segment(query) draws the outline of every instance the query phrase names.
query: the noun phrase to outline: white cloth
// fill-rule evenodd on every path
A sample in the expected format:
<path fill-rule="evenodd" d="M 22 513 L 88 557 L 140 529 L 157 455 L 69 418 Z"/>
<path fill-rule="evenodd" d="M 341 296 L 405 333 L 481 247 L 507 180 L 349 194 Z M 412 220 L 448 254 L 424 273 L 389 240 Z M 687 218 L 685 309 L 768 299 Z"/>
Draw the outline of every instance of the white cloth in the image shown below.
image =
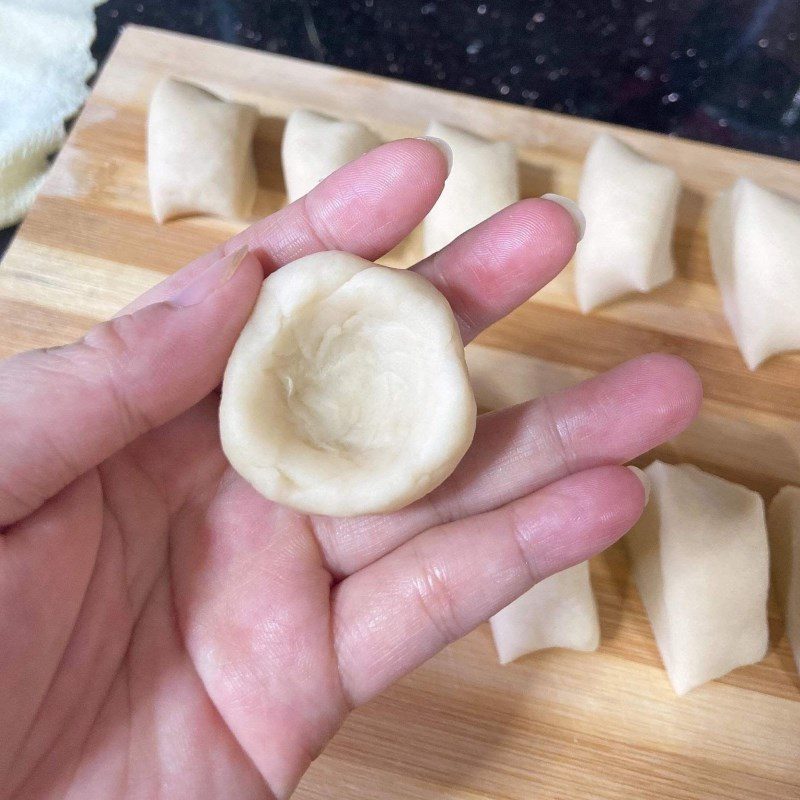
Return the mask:
<path fill-rule="evenodd" d="M 95 71 L 96 66 L 89 49 L 95 35 L 94 9 L 101 0 L 0 0 L 0 228 L 16 223 L 31 205 L 48 167 L 48 156 L 57 150 L 65 138 L 64 123 L 80 109 L 88 93 L 86 82 Z"/>

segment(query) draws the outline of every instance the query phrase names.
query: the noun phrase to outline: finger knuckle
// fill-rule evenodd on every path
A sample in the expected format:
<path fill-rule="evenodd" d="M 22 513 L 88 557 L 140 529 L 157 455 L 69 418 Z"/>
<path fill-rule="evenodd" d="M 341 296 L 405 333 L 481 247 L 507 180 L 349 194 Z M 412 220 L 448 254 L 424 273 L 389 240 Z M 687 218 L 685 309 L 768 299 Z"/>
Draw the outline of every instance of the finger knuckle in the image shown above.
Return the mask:
<path fill-rule="evenodd" d="M 527 571 L 531 585 L 540 582 L 542 575 L 542 567 L 536 554 L 538 534 L 532 529 L 531 520 L 528 515 L 523 515 L 513 504 L 509 511 L 509 527 L 512 541 L 517 549 L 519 561 L 523 568 Z"/>
<path fill-rule="evenodd" d="M 430 624 L 438 633 L 442 641 L 442 645 L 449 644 L 464 634 L 463 626 L 460 622 L 454 593 L 446 570 L 443 565 L 429 562 L 418 556 L 419 567 L 413 582 L 414 597 L 421 612 Z"/>
<path fill-rule="evenodd" d="M 124 437 L 130 439 L 155 425 L 146 412 L 146 404 L 137 401 L 135 383 L 128 380 L 131 362 L 137 357 L 134 342 L 142 336 L 138 323 L 131 314 L 111 320 L 92 329 L 77 346 L 78 358 L 87 362 L 79 373 L 95 390 L 103 393 L 114 410 L 116 418 L 121 426 Z"/>
<path fill-rule="evenodd" d="M 323 214 L 319 213 L 313 199 L 309 199 L 309 195 L 305 195 L 300 201 L 299 206 L 308 233 L 313 239 L 316 246 L 323 250 L 337 249 L 339 246 L 339 238 L 333 234 L 326 222 Z"/>
<path fill-rule="evenodd" d="M 554 453 L 561 463 L 563 473 L 568 474 L 572 472 L 577 461 L 573 439 L 568 420 L 555 409 L 550 398 L 545 395 L 536 406 L 541 418 L 541 429 L 544 433 L 548 450 Z"/>

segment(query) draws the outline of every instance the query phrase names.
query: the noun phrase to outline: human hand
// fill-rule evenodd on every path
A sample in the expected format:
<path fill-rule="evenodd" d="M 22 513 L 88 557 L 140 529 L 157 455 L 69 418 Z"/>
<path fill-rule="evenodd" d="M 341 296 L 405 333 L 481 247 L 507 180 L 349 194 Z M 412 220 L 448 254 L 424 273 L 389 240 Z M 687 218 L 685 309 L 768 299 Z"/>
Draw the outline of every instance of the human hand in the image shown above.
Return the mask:
<path fill-rule="evenodd" d="M 0 363 L 0 797 L 286 797 L 350 711 L 486 619 L 536 582 L 607 547 L 633 525 L 644 505 L 643 487 L 622 464 L 682 430 L 698 410 L 701 393 L 697 376 L 684 362 L 668 356 L 643 356 L 563 393 L 480 417 L 473 446 L 452 476 L 428 497 L 397 513 L 344 520 L 303 515 L 265 500 L 231 470 L 219 446 L 216 392 L 230 351 L 254 303 L 264 275 L 305 254 L 339 248 L 373 260 L 389 250 L 421 220 L 442 190 L 447 164 L 437 148 L 423 140 L 402 140 L 382 146 L 337 172 L 305 198 L 273 215 L 164 281 L 133 304 L 128 313 L 93 329 L 76 345 L 25 353 Z M 511 206 L 414 267 L 446 294 L 466 341 L 524 301 L 562 269 L 574 251 L 576 234 L 569 214 L 552 202 L 532 198 Z"/>

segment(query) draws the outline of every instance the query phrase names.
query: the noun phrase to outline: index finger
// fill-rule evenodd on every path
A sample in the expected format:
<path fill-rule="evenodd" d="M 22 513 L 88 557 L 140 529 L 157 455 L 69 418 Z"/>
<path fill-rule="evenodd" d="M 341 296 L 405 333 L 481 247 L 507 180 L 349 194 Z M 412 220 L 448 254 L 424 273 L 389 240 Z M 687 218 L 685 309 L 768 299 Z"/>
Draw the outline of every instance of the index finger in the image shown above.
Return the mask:
<path fill-rule="evenodd" d="M 447 159 L 435 145 L 424 139 L 400 139 L 380 146 L 334 172 L 307 195 L 253 225 L 178 271 L 133 301 L 120 313 L 127 313 L 169 297 L 189 282 L 207 266 L 244 245 L 259 259 L 266 275 L 283 265 L 306 255 L 325 250 L 343 250 L 373 261 L 390 250 L 416 227 L 436 201 L 443 188 L 448 169 Z"/>

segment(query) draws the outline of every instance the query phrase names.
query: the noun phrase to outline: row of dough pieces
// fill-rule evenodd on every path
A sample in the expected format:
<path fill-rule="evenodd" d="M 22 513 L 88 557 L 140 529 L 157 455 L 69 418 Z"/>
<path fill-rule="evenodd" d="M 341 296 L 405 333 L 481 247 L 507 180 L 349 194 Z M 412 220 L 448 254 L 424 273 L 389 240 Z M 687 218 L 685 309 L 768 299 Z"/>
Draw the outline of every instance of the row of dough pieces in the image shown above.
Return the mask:
<path fill-rule="evenodd" d="M 632 291 L 646 292 L 673 279 L 675 270 L 670 246 L 680 188 L 678 177 L 672 168 L 648 160 L 608 134 L 597 137 L 587 154 L 579 191 L 579 205 L 588 222 L 574 261 L 578 305 L 585 312 Z M 713 270 L 722 294 L 723 307 L 747 366 L 752 370 L 773 354 L 800 348 L 800 318 L 795 303 L 800 294 L 800 204 L 741 178 L 732 188 L 722 193 L 712 207 L 709 235 Z M 237 219 L 249 215 L 258 185 L 251 143 L 259 115 L 255 107 L 227 102 L 198 87 L 167 78 L 157 86 L 151 102 L 148 131 L 149 182 L 154 215 L 158 221 L 201 212 Z M 509 142 L 494 142 L 433 121 L 426 134 L 447 140 L 454 153 L 453 167 L 442 195 L 423 223 L 423 243 L 427 255 L 440 249 L 468 229 L 519 199 L 517 158 Z M 288 201 L 298 199 L 335 170 L 381 143 L 379 138 L 361 123 L 333 119 L 307 110 L 297 110 L 288 117 L 281 149 Z"/>
<path fill-rule="evenodd" d="M 650 484 L 650 495 L 644 515 L 624 540 L 631 560 L 633 576 L 653 628 L 656 641 L 673 688 L 681 695 L 738 667 L 761 661 L 768 645 L 767 606 L 770 555 L 774 585 L 786 622 L 787 636 L 800 671 L 800 487 L 786 486 L 774 497 L 766 514 L 760 494 L 686 464 L 675 466 L 655 461 L 644 470 Z M 600 644 L 600 625 L 586 561 L 542 581 L 490 620 L 500 663 L 508 663 L 528 653 L 554 647 L 594 652 Z M 575 381 L 542 369 L 539 361 L 528 356 L 470 344 L 465 353 L 478 406 L 491 410 L 565 388 Z"/>
<path fill-rule="evenodd" d="M 763 502 L 757 494 L 686 465 L 675 467 L 655 462 L 647 470 L 653 489 L 646 514 L 628 538 L 637 585 L 653 624 L 656 639 L 675 690 L 680 693 L 763 657 L 767 646 L 768 546 Z M 249 145 L 257 117 L 255 110 L 226 103 L 198 88 L 169 80 L 158 87 L 150 117 L 151 182 L 155 212 L 161 218 L 205 210 L 230 216 L 245 214 L 256 188 Z M 534 650 L 556 646 L 592 651 L 599 644 L 599 620 L 585 562 L 546 580 L 494 617 L 492 626 L 501 661 L 506 662 Z M 427 246 L 433 251 L 498 209 L 480 204 L 489 200 L 503 207 L 516 198 L 516 161 L 511 145 L 486 142 L 466 133 L 434 125 L 429 132 L 450 141 L 457 163 L 443 196 L 424 226 Z M 378 143 L 376 137 L 357 123 L 340 122 L 303 111 L 291 115 L 285 132 L 283 157 L 290 200 L 302 195 L 333 170 Z M 800 542 L 800 489 L 785 488 L 769 509 L 778 589 L 785 600 L 789 636 L 796 653 L 800 652 L 800 591 L 796 549 Z M 496 406 L 497 381 L 507 382 L 495 353 L 474 346 L 466 352 L 479 405 Z M 606 138 L 593 147 L 587 167 L 590 185 L 598 183 L 591 163 L 601 147 L 624 147 Z M 204 156 L 189 166 L 184 159 L 187 151 Z M 197 131 L 205 131 L 203 143 L 194 141 Z M 484 191 L 501 174 L 495 191 Z M 499 159 L 505 165 L 502 172 L 492 165 Z M 207 142 L 211 130 L 217 143 Z"/>

